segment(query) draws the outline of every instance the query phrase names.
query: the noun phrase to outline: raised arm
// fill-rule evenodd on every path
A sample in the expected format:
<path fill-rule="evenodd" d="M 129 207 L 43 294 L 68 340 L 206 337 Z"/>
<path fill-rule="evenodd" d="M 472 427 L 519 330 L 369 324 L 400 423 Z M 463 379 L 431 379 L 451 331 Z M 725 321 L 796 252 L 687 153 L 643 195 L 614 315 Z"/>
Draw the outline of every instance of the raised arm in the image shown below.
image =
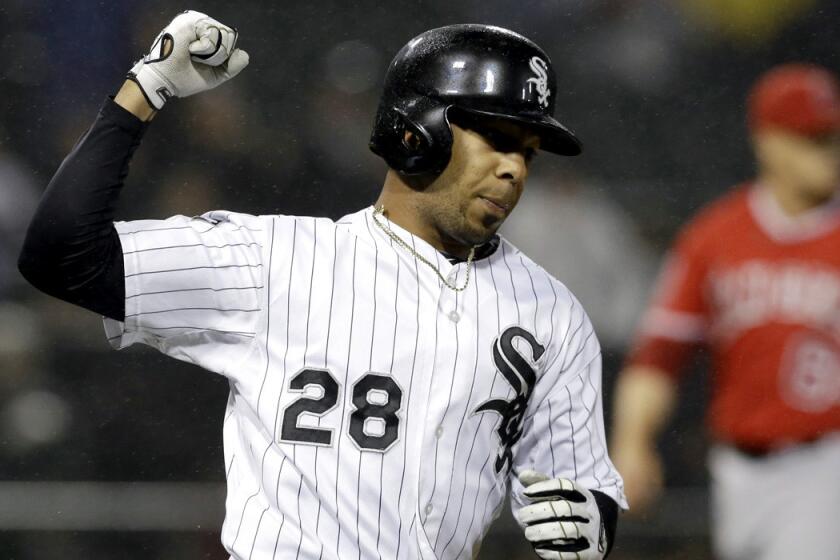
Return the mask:
<path fill-rule="evenodd" d="M 136 63 L 114 100 L 106 100 L 93 124 L 65 159 L 51 180 L 30 224 L 18 263 L 21 274 L 37 288 L 51 295 L 117 320 L 124 319 L 124 272 L 120 240 L 113 226 L 118 197 L 128 172 L 130 161 L 155 113 L 172 97 L 185 97 L 214 87 L 233 77 L 248 64 L 248 55 L 235 47 L 237 32 L 201 13 L 188 11 L 178 15 L 156 38 L 149 53 Z"/>
<path fill-rule="evenodd" d="M 118 197 L 128 172 L 128 165 L 147 127 L 146 123 L 108 99 L 101 109 L 94 123 L 64 160 L 47 187 L 30 224 L 18 262 L 19 270 L 26 279 L 43 292 L 109 317 L 122 320 L 124 313 L 124 286 L 122 252 L 118 236 L 113 224 Z"/>

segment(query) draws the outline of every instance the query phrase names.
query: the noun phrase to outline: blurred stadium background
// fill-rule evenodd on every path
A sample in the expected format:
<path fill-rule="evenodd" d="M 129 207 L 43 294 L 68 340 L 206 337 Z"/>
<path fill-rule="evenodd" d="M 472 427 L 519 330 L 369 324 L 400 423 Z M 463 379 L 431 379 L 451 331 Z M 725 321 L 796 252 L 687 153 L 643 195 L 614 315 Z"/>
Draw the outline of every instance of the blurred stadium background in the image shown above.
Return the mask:
<path fill-rule="evenodd" d="M 48 179 L 95 114 L 103 97 L 116 91 L 132 61 L 145 52 L 158 30 L 180 9 L 202 10 L 241 30 L 241 46 L 251 54 L 251 66 L 230 84 L 202 96 L 176 101 L 156 118 L 133 164 L 120 211 L 123 219 L 200 213 L 217 207 L 247 212 L 338 216 L 374 201 L 385 167 L 367 148 L 369 129 L 386 63 L 405 41 L 427 28 L 458 22 L 501 24 L 533 38 L 550 53 L 559 75 L 558 116 L 583 138 L 586 153 L 576 159 L 538 158 L 522 203 L 505 232 L 573 289 L 590 312 L 605 348 L 606 399 L 661 255 L 678 226 L 700 206 L 753 172 L 744 119 L 744 94 L 753 77 L 776 62 L 813 61 L 840 70 L 836 31 L 840 3 L 828 0 L 475 0 L 232 2 L 195 0 L 179 5 L 157 0 L 4 0 L 0 6 L 0 309 L 0 558 L 19 560 L 65 558 L 226 559 L 217 539 L 225 492 L 220 429 L 228 385 L 220 378 L 142 348 L 117 353 L 108 349 L 98 317 L 42 295 L 23 283 L 14 265 L 27 222 Z M 705 398 L 702 356 L 682 388 L 690 394 L 662 445 L 666 449 L 668 493 L 655 515 L 621 521 L 614 559 L 710 559 L 706 513 L 705 434 L 700 416 Z M 534 557 L 506 510 L 489 535 L 480 558 L 487 560 Z"/>

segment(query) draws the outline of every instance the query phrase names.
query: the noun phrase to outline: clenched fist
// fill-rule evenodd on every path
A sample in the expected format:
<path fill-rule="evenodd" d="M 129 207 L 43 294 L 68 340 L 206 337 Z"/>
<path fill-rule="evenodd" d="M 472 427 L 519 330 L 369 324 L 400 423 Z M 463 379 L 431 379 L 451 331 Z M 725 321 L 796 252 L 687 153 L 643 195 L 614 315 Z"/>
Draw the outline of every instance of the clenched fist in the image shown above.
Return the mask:
<path fill-rule="evenodd" d="M 235 48 L 238 36 L 237 31 L 200 12 L 186 11 L 175 17 L 157 36 L 148 54 L 138 61 L 128 74 L 128 79 L 137 83 L 151 106 L 159 111 L 170 97 L 186 97 L 215 87 L 235 76 L 246 67 L 250 59 L 245 51 Z"/>

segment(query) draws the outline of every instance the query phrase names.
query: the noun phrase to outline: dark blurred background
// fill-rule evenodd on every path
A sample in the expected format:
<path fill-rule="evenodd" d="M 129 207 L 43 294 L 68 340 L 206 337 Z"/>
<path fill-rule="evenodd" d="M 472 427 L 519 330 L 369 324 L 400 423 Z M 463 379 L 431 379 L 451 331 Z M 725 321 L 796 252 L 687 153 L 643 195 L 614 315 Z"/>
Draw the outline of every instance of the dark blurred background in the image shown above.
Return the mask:
<path fill-rule="evenodd" d="M 228 384 L 221 378 L 139 347 L 117 353 L 107 347 L 100 318 L 38 293 L 20 279 L 14 263 L 29 218 L 52 173 L 93 118 L 104 96 L 115 93 L 131 63 L 146 51 L 159 30 L 181 9 L 197 9 L 238 28 L 252 62 L 240 77 L 212 92 L 170 103 L 155 119 L 133 164 L 121 204 L 120 219 L 193 215 L 218 207 L 257 214 L 280 213 L 338 217 L 373 202 L 384 176 L 385 165 L 366 149 L 383 73 L 391 57 L 411 37 L 429 28 L 456 22 L 490 23 L 512 28 L 537 41 L 550 54 L 558 74 L 557 116 L 581 136 L 586 150 L 580 158 L 538 157 L 522 202 L 503 232 L 578 294 L 593 319 L 605 350 L 605 403 L 611 403 L 613 381 L 661 257 L 677 227 L 706 202 L 752 174 L 752 160 L 744 118 L 745 92 L 757 74 L 777 63 L 801 59 L 840 69 L 836 34 L 840 5 L 836 0 L 482 0 L 251 2 L 194 1 L 181 5 L 155 0 L 4 0 L 0 6 L 0 392 L 0 557 L 17 560 L 67 558 L 227 558 L 217 540 L 224 496 L 221 425 Z M 661 444 L 666 449 L 668 493 L 655 515 L 621 521 L 613 559 L 710 559 L 706 514 L 705 434 L 701 414 L 706 392 L 702 355 L 681 389 L 690 394 Z M 534 557 L 507 511 L 486 539 L 482 560 Z"/>

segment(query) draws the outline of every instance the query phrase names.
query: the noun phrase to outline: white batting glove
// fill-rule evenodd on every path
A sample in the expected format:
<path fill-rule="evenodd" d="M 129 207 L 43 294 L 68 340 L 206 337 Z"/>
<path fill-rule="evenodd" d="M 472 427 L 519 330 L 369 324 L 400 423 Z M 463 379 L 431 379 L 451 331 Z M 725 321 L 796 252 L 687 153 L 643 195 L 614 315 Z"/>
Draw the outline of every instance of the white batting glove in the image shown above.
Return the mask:
<path fill-rule="evenodd" d="M 546 476 L 531 470 L 525 470 L 518 477 L 525 489 L 524 494 L 532 503 L 517 510 L 516 518 L 525 526 L 525 536 L 534 547 L 538 557 L 548 560 L 602 560 L 607 552 L 606 536 L 598 506 L 592 493 L 569 479 L 550 479 Z"/>
<path fill-rule="evenodd" d="M 238 36 L 236 30 L 221 23 L 200 12 L 186 11 L 175 17 L 157 36 L 148 54 L 138 61 L 128 74 L 128 79 L 138 83 L 148 102 L 159 111 L 170 97 L 186 97 L 215 87 L 235 76 L 247 66 L 250 56 L 244 51 L 235 47 Z"/>

